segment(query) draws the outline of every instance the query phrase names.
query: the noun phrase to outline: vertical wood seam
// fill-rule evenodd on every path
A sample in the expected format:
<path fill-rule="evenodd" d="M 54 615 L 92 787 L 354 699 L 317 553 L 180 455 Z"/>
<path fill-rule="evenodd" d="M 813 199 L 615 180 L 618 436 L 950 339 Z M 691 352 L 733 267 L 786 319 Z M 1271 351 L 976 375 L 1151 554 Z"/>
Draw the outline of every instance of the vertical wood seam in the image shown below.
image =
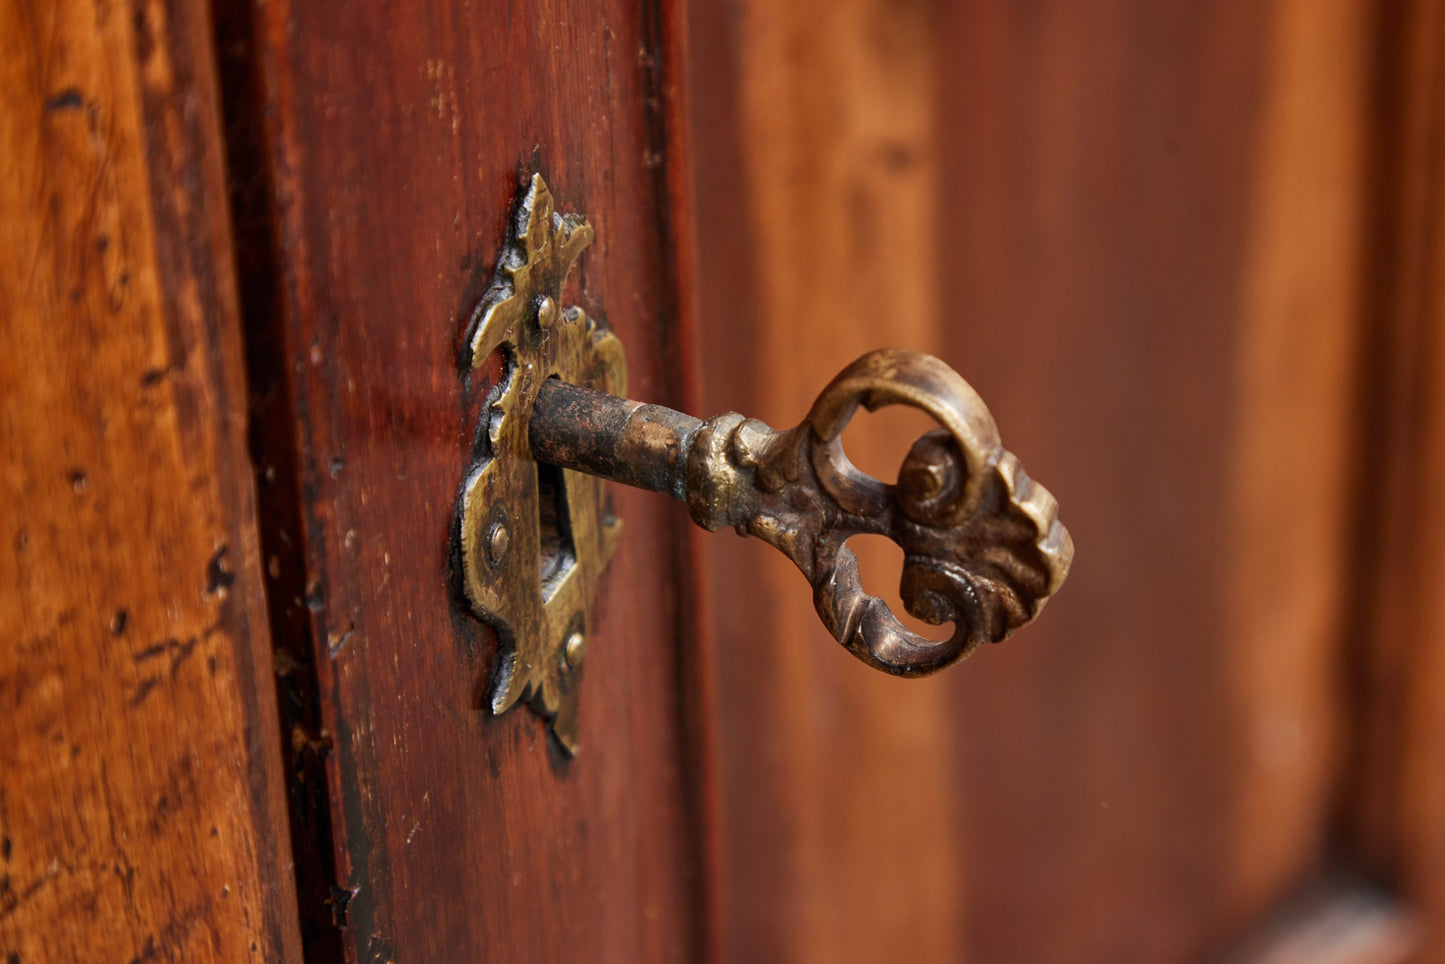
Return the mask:
<path fill-rule="evenodd" d="M 307 544 L 315 528 L 302 517 L 305 500 L 299 458 L 302 441 L 296 434 L 305 420 L 292 418 L 297 399 L 286 364 L 284 282 L 274 150 L 264 118 L 269 98 L 260 57 L 261 44 L 251 0 L 211 0 L 223 121 L 238 291 L 245 343 L 250 445 L 257 495 L 259 540 L 265 560 L 268 618 L 277 666 L 275 675 L 283 760 L 287 760 L 286 778 L 297 897 L 306 959 L 313 962 L 344 961 L 342 932 L 347 894 L 338 884 L 329 786 L 324 762 L 331 738 L 324 730 L 314 656 L 317 650 L 308 608 L 313 602 L 306 578 Z"/>

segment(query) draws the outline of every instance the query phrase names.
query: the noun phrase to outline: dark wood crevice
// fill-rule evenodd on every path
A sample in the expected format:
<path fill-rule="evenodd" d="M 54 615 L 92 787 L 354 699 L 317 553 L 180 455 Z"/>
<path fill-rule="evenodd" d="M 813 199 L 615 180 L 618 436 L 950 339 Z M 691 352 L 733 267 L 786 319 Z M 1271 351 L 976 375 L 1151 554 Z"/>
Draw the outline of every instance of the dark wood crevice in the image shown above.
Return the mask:
<path fill-rule="evenodd" d="M 1375 15 L 1374 66 L 1371 95 L 1374 130 L 1363 180 L 1370 202 L 1365 227 L 1370 237 L 1359 308 L 1361 333 L 1357 363 L 1356 411 L 1360 412 L 1355 432 L 1361 451 L 1379 449 L 1381 459 L 1358 460 L 1352 480 L 1351 593 L 1345 604 L 1345 621 L 1341 635 L 1339 694 L 1346 734 L 1331 803 L 1330 843 L 1337 859 L 1366 870 L 1378 884 L 1388 886 L 1393 874 L 1371 854 L 1362 831 L 1373 803 L 1360 794 L 1356 781 L 1379 766 L 1376 733 L 1395 724 L 1382 718 L 1394 715 L 1391 706 L 1374 704 L 1379 674 L 1383 668 L 1375 570 L 1388 546 L 1390 522 L 1380 516 L 1398 501 L 1399 473 L 1395 464 L 1400 454 L 1398 431 L 1389 419 L 1402 388 L 1397 325 L 1392 323 L 1401 272 L 1395 261 L 1406 254 L 1399 245 L 1403 117 L 1399 106 L 1404 78 L 1398 59 L 1405 52 L 1401 32 L 1405 19 L 1398 4 L 1384 4 Z"/>
<path fill-rule="evenodd" d="M 660 344 L 665 345 L 664 394 L 669 405 L 692 414 L 702 405 L 700 323 L 697 284 L 699 272 L 692 170 L 688 77 L 688 3 L 647 0 L 642 4 L 644 36 L 650 53 L 645 79 L 649 154 L 658 161 L 653 180 L 657 238 L 664 264 L 656 297 Z M 701 535 L 679 506 L 669 506 L 668 564 L 676 585 L 671 623 L 678 654 L 674 678 L 681 732 L 682 811 L 686 834 L 695 847 L 692 884 L 694 915 L 689 958 L 702 962 L 721 959 L 718 891 L 721 844 L 717 810 L 719 795 L 716 742 L 715 648 L 706 587 L 710 580 L 707 552 L 698 545 Z"/>
<path fill-rule="evenodd" d="M 297 417 L 297 401 L 285 369 L 284 265 L 280 242 L 276 179 L 265 119 L 267 100 L 252 0 L 212 0 L 211 6 L 224 134 L 236 273 L 245 347 L 251 463 L 256 475 L 257 514 L 274 659 L 282 758 L 286 763 L 288 809 L 303 949 L 308 962 L 342 961 L 347 891 L 338 885 L 325 760 L 332 742 L 323 722 L 314 658 L 317 651 L 310 611 L 317 603 L 307 578 L 306 541 L 313 528 L 303 516 L 305 500 L 298 433 L 307 420 Z"/>
<path fill-rule="evenodd" d="M 1430 464 L 1436 450 L 1439 340 L 1442 191 L 1441 160 L 1445 153 L 1445 7 L 1433 0 L 1382 5 L 1375 18 L 1376 53 L 1372 145 L 1366 193 L 1370 212 L 1368 282 L 1362 307 L 1357 440 L 1358 459 L 1354 527 L 1354 598 L 1344 637 L 1341 702 L 1350 743 L 1336 790 L 1334 836 L 1340 856 L 1391 891 L 1424 922 L 1437 915 L 1439 892 L 1430 893 L 1432 851 L 1440 836 L 1418 812 L 1423 749 L 1438 743 L 1439 714 L 1430 714 L 1428 693 L 1440 691 L 1428 654 L 1434 645 L 1429 620 L 1435 594 L 1430 506 L 1437 495 Z M 1421 930 L 1426 958 L 1442 953 L 1438 936 L 1429 928 Z"/>

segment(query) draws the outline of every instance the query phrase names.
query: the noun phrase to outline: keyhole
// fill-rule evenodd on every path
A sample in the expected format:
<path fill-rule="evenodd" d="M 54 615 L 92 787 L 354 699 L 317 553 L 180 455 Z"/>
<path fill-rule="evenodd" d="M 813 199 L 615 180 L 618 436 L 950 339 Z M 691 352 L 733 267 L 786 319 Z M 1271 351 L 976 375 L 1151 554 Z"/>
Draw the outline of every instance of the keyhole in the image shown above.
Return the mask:
<path fill-rule="evenodd" d="M 550 599 L 561 581 L 575 564 L 576 556 L 567 501 L 563 468 L 539 463 L 537 467 L 538 479 L 538 516 L 540 576 L 544 601 Z"/>

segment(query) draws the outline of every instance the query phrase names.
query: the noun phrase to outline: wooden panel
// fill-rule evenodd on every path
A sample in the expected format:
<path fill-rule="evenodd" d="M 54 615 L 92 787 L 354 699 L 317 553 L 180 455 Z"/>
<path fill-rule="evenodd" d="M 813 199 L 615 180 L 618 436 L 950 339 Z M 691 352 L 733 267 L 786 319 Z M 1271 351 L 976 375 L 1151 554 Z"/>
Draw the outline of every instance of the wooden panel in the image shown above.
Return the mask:
<path fill-rule="evenodd" d="M 778 426 L 797 424 L 831 376 L 864 351 L 884 345 L 939 348 L 936 193 L 938 188 L 934 96 L 936 19 L 927 5 L 830 1 L 699 6 L 692 47 L 704 339 L 706 412 L 738 410 Z M 947 683 L 943 678 L 901 685 L 852 660 L 820 626 L 806 582 L 787 561 L 766 546 L 721 533 L 711 538 L 720 576 L 716 584 L 723 833 L 722 921 L 725 956 L 738 960 L 947 960 L 959 957 L 956 907 L 960 892 Z M 849 457 L 868 467 L 890 450 L 888 432 L 848 430 Z M 873 560 L 857 545 L 867 576 Z M 738 38 L 730 52 L 717 41 Z"/>
<path fill-rule="evenodd" d="M 789 6 L 741 1 L 695 17 L 700 256 L 708 405 L 791 423 L 826 376 L 864 347 L 892 343 L 939 350 L 990 402 L 1006 443 L 1058 498 L 1079 550 L 1073 576 L 1037 626 L 940 679 L 914 684 L 871 676 L 827 640 L 795 575 L 746 542 L 718 547 L 719 711 L 722 722 L 725 944 L 731 959 L 871 960 L 902 957 L 1048 961 L 1189 960 L 1216 948 L 1317 868 L 1325 848 L 1339 748 L 1339 694 L 1352 452 L 1373 26 L 1363 3 L 1013 5 L 850 2 Z M 703 55 L 701 37 L 735 46 Z"/>
<path fill-rule="evenodd" d="M 9 960 L 298 960 L 300 956 L 249 461 L 244 450 L 244 388 L 208 21 L 203 3 L 137 4 L 48 0 L 6 4 L 0 12 L 0 236 L 0 303 L 6 307 L 0 330 L 0 529 L 0 948 Z"/>
<path fill-rule="evenodd" d="M 308 895 L 307 937 L 321 956 L 337 939 L 349 959 L 638 961 L 697 956 L 704 938 L 695 755 L 690 737 L 691 672 L 675 641 L 691 636 L 686 545 L 674 533 L 683 509 L 638 491 L 616 494 L 624 538 L 606 576 L 581 699 L 581 756 L 568 763 L 549 744 L 545 724 L 524 709 L 496 719 L 484 709 L 496 641 L 451 596 L 448 570 L 452 517 L 485 384 L 464 385 L 456 350 L 467 314 L 489 279 L 521 177 L 541 169 L 562 209 L 583 211 L 597 230 L 571 297 L 615 327 L 628 351 L 629 389 L 637 397 L 682 404 L 690 365 L 688 325 L 676 295 L 675 220 L 686 216 L 670 146 L 677 138 L 672 67 L 678 56 L 670 15 L 629 3 L 401 6 L 273 2 L 227 10 L 228 23 L 252 22 L 258 100 L 231 105 L 238 136 L 250 129 L 268 166 L 270 224 L 247 238 L 275 248 L 247 255 L 258 276 L 249 305 L 257 371 L 260 466 L 278 504 L 298 500 L 294 520 L 278 514 L 266 534 L 290 636 L 288 676 L 315 677 L 316 706 L 290 705 L 300 753 L 323 759 L 326 794 L 308 788 L 298 820 L 335 839 L 334 863 L 307 879 L 330 878 L 325 921 Z M 259 376 L 269 363 L 283 375 L 262 386 Z"/>
<path fill-rule="evenodd" d="M 1362 299 L 1363 215 L 1372 43 L 1364 5 L 1291 3 L 1121 10 L 1111 23 L 1052 8 L 1045 21 L 1000 23 L 984 32 L 960 18 L 952 35 L 975 37 L 963 58 L 985 66 L 956 92 L 962 119 L 951 157 L 971 176 L 951 204 L 971 240 L 954 247 L 955 280 L 981 322 L 956 328 L 951 344 L 979 359 L 977 382 L 1040 479 L 1053 481 L 1080 550 L 1074 581 L 1030 639 L 959 682 L 965 730 L 1010 734 L 967 741 L 971 772 L 989 777 L 989 792 L 971 797 L 970 879 L 994 882 L 970 902 L 971 929 L 985 958 L 1007 947 L 1033 959 L 1188 959 L 1227 939 L 1314 871 L 1325 846 L 1333 771 L 1338 761 L 1338 655 L 1345 611 L 1357 314 Z M 1058 78 L 1030 88 L 1024 78 L 1040 60 L 1055 64 Z M 975 142 L 1018 146 L 980 168 Z M 1047 935 L 1024 924 L 1042 916 L 1056 921 Z"/>
<path fill-rule="evenodd" d="M 1357 742 L 1347 795 L 1346 844 L 1351 855 L 1414 904 L 1425 927 L 1424 961 L 1445 961 L 1445 757 L 1445 602 L 1440 591 L 1445 575 L 1440 547 L 1445 537 L 1445 513 L 1438 498 L 1445 489 L 1445 138 L 1445 5 L 1419 0 L 1395 6 L 1387 24 L 1379 109 L 1383 122 L 1378 169 L 1377 289 L 1369 347 L 1371 417 L 1362 436 L 1363 495 L 1359 517 L 1358 573 L 1366 594 L 1353 628 Z"/>

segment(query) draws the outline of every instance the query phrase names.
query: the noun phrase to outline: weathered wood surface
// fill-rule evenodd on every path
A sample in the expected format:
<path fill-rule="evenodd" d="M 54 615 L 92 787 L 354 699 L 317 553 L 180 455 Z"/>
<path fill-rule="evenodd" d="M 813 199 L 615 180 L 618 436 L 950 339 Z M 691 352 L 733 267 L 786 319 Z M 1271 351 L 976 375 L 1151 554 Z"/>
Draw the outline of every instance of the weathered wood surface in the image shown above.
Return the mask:
<path fill-rule="evenodd" d="M 885 343 L 935 350 L 974 384 L 992 408 L 1005 443 L 1058 498 L 1079 552 L 1070 580 L 1036 625 L 944 676 L 914 684 L 878 677 L 845 656 L 818 626 L 796 576 L 754 544 L 723 539 L 717 549 L 724 940 L 728 960 L 1190 960 L 1223 946 L 1320 867 L 1327 851 L 1343 757 L 1342 651 L 1350 587 L 1359 331 L 1366 253 L 1375 24 L 1366 3 L 948 5 L 746 2 L 696 9 L 694 51 L 706 406 L 790 424 L 824 380 L 863 349 Z M 866 462 L 890 443 L 867 434 L 853 441 Z"/>
<path fill-rule="evenodd" d="M 209 24 L 203 3 L 17 2 L 0 5 L 0 462 L 0 919 L 0 950 L 11 963 L 54 960 L 296 960 L 300 957 L 270 657 L 244 424 L 245 398 Z"/>
<path fill-rule="evenodd" d="M 597 231 L 566 300 L 611 323 L 627 348 L 629 389 L 638 397 L 685 407 L 691 323 L 675 291 L 685 251 L 674 76 L 680 38 L 668 12 L 630 3 L 495 5 L 455 1 L 415 6 L 309 3 L 223 4 L 225 21 L 253 26 L 225 67 L 243 85 L 251 63 L 254 91 L 229 105 L 234 131 L 264 163 L 260 184 L 241 184 L 239 196 L 264 204 L 273 219 L 246 232 L 247 306 L 254 351 L 256 378 L 257 451 L 268 505 L 299 504 L 299 513 L 268 515 L 266 550 L 274 565 L 288 675 L 316 688 L 282 707 L 298 728 L 297 772 L 322 775 L 326 794 L 307 797 L 296 819 L 334 840 L 334 861 L 320 852 L 301 895 L 307 935 L 320 955 L 336 944 L 350 959 L 639 961 L 695 958 L 706 936 L 693 668 L 687 650 L 693 631 L 683 509 L 644 492 L 616 492 L 623 538 L 604 580 L 580 698 L 581 754 L 565 763 L 549 743 L 545 723 L 523 708 L 496 719 L 485 709 L 496 641 L 453 597 L 448 572 L 452 518 L 485 385 L 464 383 L 457 350 L 467 314 L 489 279 L 521 178 L 541 170 L 562 210 L 584 212 Z"/>

